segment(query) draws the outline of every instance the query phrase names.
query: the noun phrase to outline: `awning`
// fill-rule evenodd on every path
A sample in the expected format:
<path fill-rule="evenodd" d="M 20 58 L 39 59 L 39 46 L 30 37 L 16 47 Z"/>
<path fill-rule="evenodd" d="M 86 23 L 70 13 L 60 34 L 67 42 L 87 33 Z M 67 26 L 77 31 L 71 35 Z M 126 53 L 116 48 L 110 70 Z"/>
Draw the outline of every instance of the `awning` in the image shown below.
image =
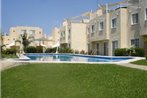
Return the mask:
<path fill-rule="evenodd" d="M 54 45 L 53 44 L 52 48 L 59 47 L 60 45 L 60 43 L 58 43 Z"/>
<path fill-rule="evenodd" d="M 44 47 L 46 47 L 48 46 L 43 44 L 43 43 L 39 44 Z"/>
<path fill-rule="evenodd" d="M 10 43 L 12 44 L 6 45 L 6 48 L 10 48 L 10 47 L 15 45 L 15 42 Z"/>

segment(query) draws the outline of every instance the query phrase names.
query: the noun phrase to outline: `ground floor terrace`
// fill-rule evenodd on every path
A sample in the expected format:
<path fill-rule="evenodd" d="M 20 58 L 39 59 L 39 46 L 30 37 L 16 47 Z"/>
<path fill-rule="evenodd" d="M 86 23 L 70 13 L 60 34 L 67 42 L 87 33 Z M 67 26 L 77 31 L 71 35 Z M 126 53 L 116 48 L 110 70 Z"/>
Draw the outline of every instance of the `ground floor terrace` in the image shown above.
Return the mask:
<path fill-rule="evenodd" d="M 108 56 L 107 55 L 111 56 L 114 55 L 116 49 L 121 48 L 128 48 L 126 49 L 133 48 L 143 48 L 145 52 L 146 55 L 147 53 L 147 37 L 146 35 L 142 35 L 142 36 L 134 38 L 135 37 L 131 38 L 130 39 L 130 40 L 124 42 L 128 42 L 126 43 L 121 42 L 121 40 L 119 39 L 115 39 L 111 40 L 113 39 L 103 40 L 98 40 L 90 41 L 89 39 L 88 44 L 88 46 L 87 44 L 88 48 L 88 51 L 93 54 L 98 55 L 104 55 Z"/>

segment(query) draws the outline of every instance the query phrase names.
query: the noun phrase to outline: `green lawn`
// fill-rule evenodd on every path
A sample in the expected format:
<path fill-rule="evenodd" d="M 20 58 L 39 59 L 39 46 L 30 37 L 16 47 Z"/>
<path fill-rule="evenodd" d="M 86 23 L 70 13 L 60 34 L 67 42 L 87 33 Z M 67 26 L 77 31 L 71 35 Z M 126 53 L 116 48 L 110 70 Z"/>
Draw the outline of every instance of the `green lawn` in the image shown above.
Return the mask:
<path fill-rule="evenodd" d="M 138 61 L 132 62 L 132 64 L 142 65 L 146 65 L 147 67 L 147 60 L 140 60 Z"/>
<path fill-rule="evenodd" d="M 2 86 L 1 84 L 2 94 L 2 98 L 147 98 L 147 71 L 145 71 L 134 69 L 119 66 L 115 65 L 101 65 L 93 64 L 95 65 L 85 64 L 30 64 L 28 65 L 16 67 L 3 71 L 2 70 L 1 77 Z"/>

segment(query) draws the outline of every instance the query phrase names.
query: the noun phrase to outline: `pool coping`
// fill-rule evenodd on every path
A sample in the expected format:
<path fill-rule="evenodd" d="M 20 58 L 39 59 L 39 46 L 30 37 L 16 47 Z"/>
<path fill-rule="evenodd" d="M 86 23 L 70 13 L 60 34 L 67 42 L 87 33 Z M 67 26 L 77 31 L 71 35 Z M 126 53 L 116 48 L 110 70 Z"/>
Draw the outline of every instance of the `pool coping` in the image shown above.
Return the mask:
<path fill-rule="evenodd" d="M 134 57 L 134 59 L 127 60 L 116 62 L 80 62 L 66 61 L 28 61 L 26 60 L 22 61 L 22 58 L 20 61 L 17 57 L 17 59 L 8 59 L 2 60 L 3 64 L 1 65 L 0 70 L 3 70 L 18 66 L 29 64 L 34 63 L 38 64 L 36 63 L 43 63 L 41 64 L 46 63 L 51 63 L 49 64 L 54 63 L 60 63 L 58 64 L 62 63 L 69 64 L 67 63 L 72 64 L 72 63 L 75 64 L 99 64 L 97 65 L 102 64 L 114 64 L 126 67 L 134 68 L 138 69 L 147 70 L 147 66 L 139 66 L 141 65 L 129 66 L 131 65 L 128 66 L 129 63 L 130 65 L 130 62 L 135 62 L 133 61 L 142 60 L 146 58 L 140 57 Z"/>
<path fill-rule="evenodd" d="M 36 61 L 32 60 L 32 62 L 29 58 L 28 60 L 28 57 L 24 55 L 24 60 L 23 58 L 19 59 L 14 59 L 10 61 L 15 62 L 22 62 L 37 63 L 79 63 L 94 64 L 113 64 L 128 63 L 133 62 L 138 60 L 142 60 L 146 58 L 145 57 L 141 57 L 127 56 L 106 56 L 96 55 L 92 55 L 78 54 L 64 53 L 59 53 L 62 55 L 72 55 L 77 56 L 92 57 L 98 57 L 102 58 L 100 57 L 104 58 L 102 57 L 108 58 L 112 58 L 110 57 L 117 58 L 130 58 L 132 59 L 124 60 L 115 62 L 111 61 L 113 62 L 109 61 L 111 62 L 91 62 L 77 61 Z M 29 54 L 47 54 L 45 55 L 50 54 L 56 54 L 54 53 L 26 53 Z"/>

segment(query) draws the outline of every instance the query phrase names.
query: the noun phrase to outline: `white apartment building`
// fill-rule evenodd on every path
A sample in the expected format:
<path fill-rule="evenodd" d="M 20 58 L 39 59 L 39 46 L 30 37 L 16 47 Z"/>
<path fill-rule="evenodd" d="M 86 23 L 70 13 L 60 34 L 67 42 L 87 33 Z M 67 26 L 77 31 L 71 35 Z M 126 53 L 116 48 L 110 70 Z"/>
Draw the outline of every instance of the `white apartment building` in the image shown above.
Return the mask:
<path fill-rule="evenodd" d="M 68 20 L 68 19 L 64 21 L 63 24 L 63 25 L 60 29 L 60 46 L 63 47 L 68 47 L 74 50 L 75 51 L 80 51 L 84 50 L 86 52 L 88 51 L 87 46 L 87 36 L 86 32 L 87 34 L 86 29 L 88 20 L 87 19 L 83 19 L 77 22 L 70 20 Z"/>
<path fill-rule="evenodd" d="M 51 38 L 52 36 L 52 40 L 53 44 L 52 42 L 53 46 L 57 46 L 55 45 L 60 44 L 60 31 L 59 33 L 60 29 L 56 27 L 52 30 Z"/>
<path fill-rule="evenodd" d="M 7 48 L 10 48 L 11 46 L 15 46 L 14 45 L 19 47 L 20 45 L 21 44 L 16 42 L 19 40 L 21 40 L 20 37 L 21 39 L 21 35 L 24 35 L 22 34 L 27 33 L 27 36 L 31 38 L 32 36 L 32 40 L 35 40 L 30 44 L 33 46 L 40 46 L 38 45 L 43 44 L 46 42 L 44 41 L 39 40 L 43 38 L 46 36 L 44 36 L 42 28 L 36 27 L 32 27 L 22 26 L 18 26 L 16 27 L 11 27 L 8 35 L 4 35 L 3 38 L 3 44 L 6 45 Z"/>
<path fill-rule="evenodd" d="M 114 53 L 115 49 L 120 48 L 129 48 L 134 46 L 143 48 L 147 47 L 143 40 L 144 37 L 147 37 L 147 1 L 145 0 L 140 1 L 136 2 L 132 2 L 132 0 L 128 0 L 130 1 L 128 3 L 122 2 L 121 3 L 109 4 L 105 6 L 103 6 L 96 12 L 101 12 L 98 14 L 99 13 L 95 13 L 96 15 L 96 17 L 91 18 L 91 19 L 88 26 L 87 25 L 88 43 L 88 49 L 89 51 L 93 51 L 94 54 L 101 55 L 114 55 Z M 118 6 L 119 4 L 119 8 Z"/>
<path fill-rule="evenodd" d="M 136 2 L 132 1 L 134 0 L 129 0 L 129 4 L 130 2 L 132 6 L 128 6 L 129 11 L 128 14 L 129 12 L 128 19 L 128 31 L 129 35 L 128 37 L 129 41 L 128 39 L 129 46 L 130 48 L 133 44 L 136 47 L 141 47 L 145 49 L 146 55 L 147 53 L 147 45 L 144 41 L 145 37 L 147 40 L 147 0 L 136 0 Z"/>

